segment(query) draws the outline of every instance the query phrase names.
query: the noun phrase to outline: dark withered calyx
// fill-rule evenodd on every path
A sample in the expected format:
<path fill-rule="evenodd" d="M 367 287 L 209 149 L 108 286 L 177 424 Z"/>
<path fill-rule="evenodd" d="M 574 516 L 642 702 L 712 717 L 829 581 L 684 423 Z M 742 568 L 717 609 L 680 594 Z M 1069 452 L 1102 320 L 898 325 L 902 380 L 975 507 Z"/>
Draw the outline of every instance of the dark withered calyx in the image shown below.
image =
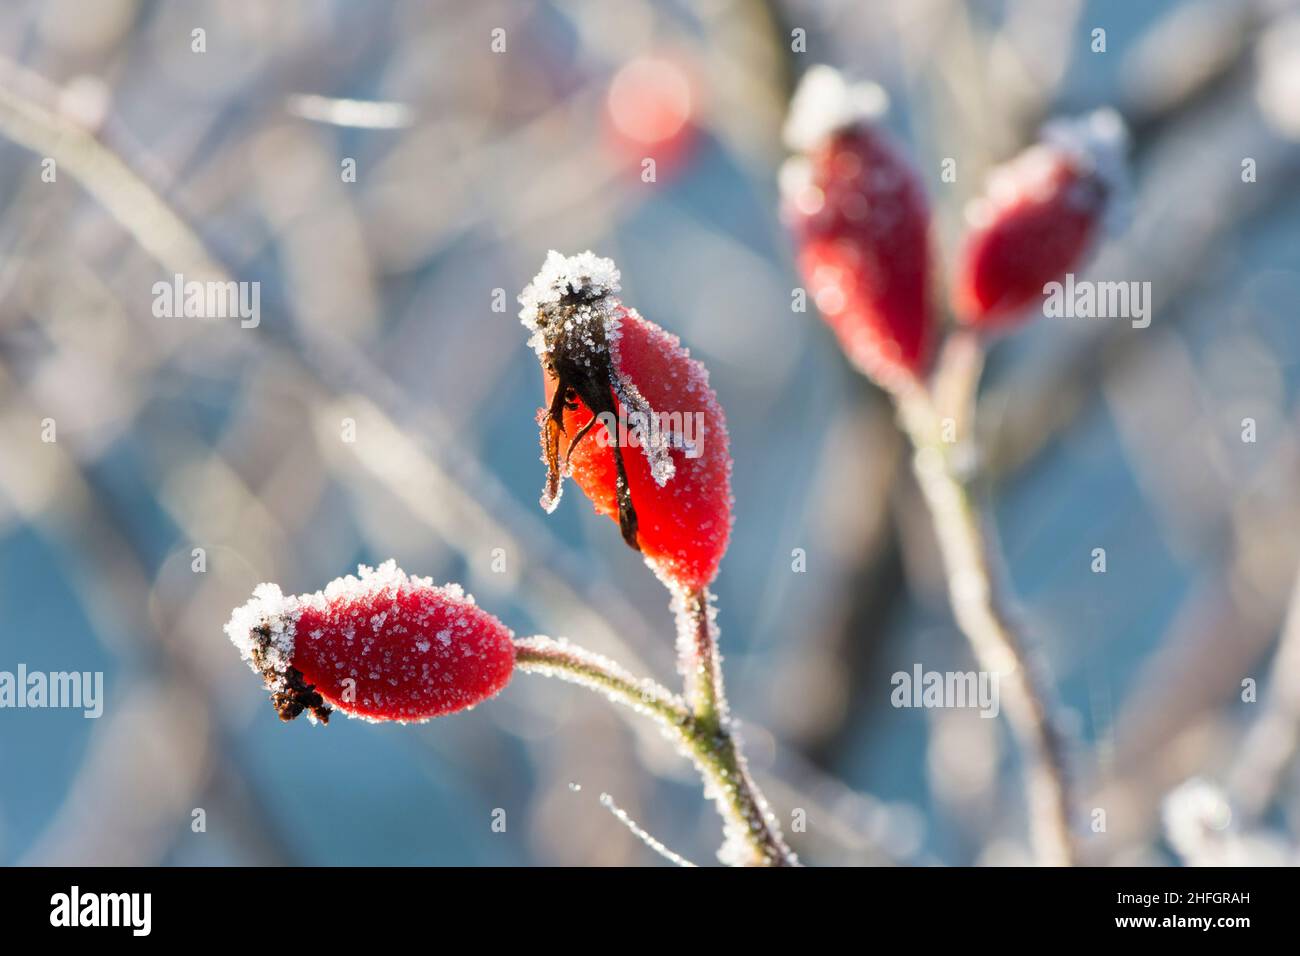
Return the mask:
<path fill-rule="evenodd" d="M 564 452 L 565 466 L 573 450 L 607 412 L 607 420 L 617 419 L 617 409 L 612 390 L 616 382 L 604 324 L 593 315 L 605 305 L 606 293 L 584 288 L 576 292 L 571 288 L 559 301 L 539 308 L 537 323 L 546 345 L 541 361 L 546 374 L 558 382 L 553 397 L 542 423 L 541 442 L 547 470 L 547 495 L 552 501 L 558 496 L 563 470 L 560 460 L 560 435 L 565 432 L 563 414 L 565 410 L 577 410 L 579 400 L 592 412 L 593 418 L 571 437 Z M 638 551 L 636 512 L 632 500 L 622 451 L 616 428 L 608 431 L 617 471 L 616 493 L 621 534 L 626 544 Z"/>
<path fill-rule="evenodd" d="M 260 671 L 271 694 L 271 703 L 282 721 L 291 721 L 305 711 L 322 723 L 327 724 L 332 710 L 316 690 L 314 685 L 307 682 L 299 670 L 289 665 L 283 673 L 276 670 L 269 659 L 266 649 L 271 643 L 270 629 L 256 628 L 253 632 L 258 640 L 252 651 L 253 662 Z"/>

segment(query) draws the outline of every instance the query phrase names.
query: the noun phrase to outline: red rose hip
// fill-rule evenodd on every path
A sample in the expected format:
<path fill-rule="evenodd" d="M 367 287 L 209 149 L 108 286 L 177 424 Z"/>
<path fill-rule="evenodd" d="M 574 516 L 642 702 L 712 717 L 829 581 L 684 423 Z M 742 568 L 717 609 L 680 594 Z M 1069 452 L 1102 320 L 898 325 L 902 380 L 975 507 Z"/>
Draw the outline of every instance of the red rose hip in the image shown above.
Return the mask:
<path fill-rule="evenodd" d="M 305 710 L 313 720 L 327 721 L 331 707 L 372 721 L 420 721 L 466 709 L 496 694 L 510 679 L 514 661 L 512 634 L 498 619 L 479 608 L 456 584 L 436 588 L 428 578 L 409 577 L 390 560 L 376 569 L 360 566 L 358 575 L 337 579 L 315 595 L 285 596 L 275 584 L 259 584 L 251 601 L 235 611 L 224 630 L 253 670 L 264 677 L 281 720 L 291 720 Z"/>
<path fill-rule="evenodd" d="M 522 322 L 534 333 L 530 340 L 541 360 L 547 406 L 539 415 L 547 480 L 541 503 L 550 511 L 558 504 L 563 478 L 571 475 L 600 512 L 618 522 L 625 541 L 644 554 L 648 563 L 668 584 L 691 589 L 703 588 L 714 579 L 728 543 L 732 523 L 731 464 L 725 418 L 702 364 L 691 358 L 678 339 L 622 304 L 617 297 L 619 274 L 612 261 L 586 253 L 567 258 L 553 251 L 539 274 L 520 296 Z"/>
<path fill-rule="evenodd" d="M 1044 286 L 1083 264 L 1104 228 L 1107 211 L 1115 209 L 1123 178 L 1123 157 L 1127 136 L 1122 120 L 1112 110 L 1100 110 L 1079 119 L 1052 123 L 1045 128 L 1043 140 L 991 173 L 986 194 L 969 205 L 966 216 L 971 226 L 959 254 L 953 293 L 953 310 L 965 323 L 982 328 L 1004 327 L 1030 317 L 1029 306 L 1044 299 Z"/>
<path fill-rule="evenodd" d="M 919 176 L 887 134 L 870 120 L 883 108 L 884 94 L 875 86 L 850 86 L 830 67 L 815 67 L 806 74 L 794 99 L 785 138 L 800 153 L 786 162 L 781 173 L 784 215 L 795 234 L 798 265 L 819 312 L 834 331 L 847 357 L 862 371 L 888 389 L 924 374 L 928 366 L 934 332 L 931 310 L 929 208 Z"/>

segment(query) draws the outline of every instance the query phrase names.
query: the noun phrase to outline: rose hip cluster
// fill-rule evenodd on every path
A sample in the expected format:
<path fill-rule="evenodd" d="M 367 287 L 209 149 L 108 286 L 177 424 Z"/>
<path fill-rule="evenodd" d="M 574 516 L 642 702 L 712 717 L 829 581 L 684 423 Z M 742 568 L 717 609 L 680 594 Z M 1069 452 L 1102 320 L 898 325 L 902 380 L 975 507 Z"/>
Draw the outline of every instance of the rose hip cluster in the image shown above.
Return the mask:
<path fill-rule="evenodd" d="M 569 258 L 551 251 L 540 273 L 521 295 L 522 317 L 541 362 L 547 408 L 538 413 L 547 478 L 542 503 L 550 511 L 558 504 L 564 478 L 572 476 L 597 510 L 618 522 L 623 536 L 674 592 L 701 593 L 715 577 L 729 539 L 732 520 L 731 461 L 724 415 L 704 370 L 671 335 L 619 302 L 619 274 L 612 261 L 587 252 Z M 264 679 L 280 718 L 288 721 L 303 713 L 325 723 L 332 709 L 371 720 L 418 721 L 466 709 L 496 694 L 510 680 L 516 651 L 512 633 L 457 586 L 435 587 L 428 578 L 409 577 L 391 561 L 335 581 L 316 594 L 285 596 L 276 584 L 260 584 L 249 602 L 235 611 L 225 630 L 252 669 Z M 672 426 L 690 420 L 689 436 Z"/>
<path fill-rule="evenodd" d="M 882 386 L 893 391 L 926 376 L 936 335 L 932 288 L 934 277 L 929 208 L 919 173 L 874 119 L 883 110 L 884 94 L 872 86 L 851 86 L 831 67 L 815 67 L 807 73 L 793 102 L 785 137 L 796 153 L 784 166 L 781 177 L 784 213 L 796 237 L 798 263 L 812 298 L 852 363 Z M 1104 109 L 1079 119 L 1048 124 L 1040 141 L 989 175 L 986 193 L 967 207 L 968 232 L 963 239 L 949 296 L 957 320 L 982 331 L 1010 326 L 1029 317 L 1031 305 L 1043 297 L 1043 286 L 1082 264 L 1099 235 L 1107 212 L 1116 204 L 1127 134 L 1115 112 Z"/>
<path fill-rule="evenodd" d="M 326 722 L 333 709 L 368 720 L 418 721 L 467 709 L 499 693 L 516 669 L 558 675 L 617 697 L 664 722 L 700 771 L 725 823 L 724 861 L 797 866 L 733 736 L 719 663 L 712 584 L 728 544 L 732 527 L 731 466 L 725 417 L 703 366 L 671 335 L 619 300 L 620 276 L 612 261 L 587 252 L 567 257 L 553 251 L 520 297 L 520 316 L 541 365 L 545 406 L 537 412 L 546 481 L 540 503 L 551 512 L 570 476 L 673 593 L 684 697 L 632 679 L 603 660 L 541 637 L 521 640 L 456 586 L 435 587 L 427 578 L 409 577 L 391 561 L 333 582 L 318 593 L 287 597 L 275 584 L 262 584 L 226 625 L 226 632 L 267 687 L 280 718 Z M 781 171 L 785 212 L 796 234 L 799 265 L 816 304 L 852 363 L 898 397 L 923 394 L 936 338 L 929 206 L 921 178 L 894 142 L 871 120 L 884 103 L 875 88 L 851 87 L 829 68 L 813 69 L 794 102 L 786 136 L 798 152 Z M 1101 231 L 1102 215 L 1113 206 L 1125 132 L 1116 116 L 1105 112 L 1047 129 L 1043 140 L 993 173 L 986 195 L 972 204 L 949 296 L 958 320 L 981 330 L 1008 326 L 1026 314 L 1044 286 L 1083 261 Z"/>
<path fill-rule="evenodd" d="M 275 584 L 259 584 L 251 600 L 235 611 L 225 631 L 266 685 L 280 719 L 291 720 L 305 711 L 312 721 L 326 722 L 333 708 L 371 721 L 418 721 L 467 709 L 501 691 L 516 670 L 554 676 L 585 686 L 654 719 L 696 768 L 722 819 L 725 838 L 716 856 L 729 865 L 798 866 L 798 858 L 785 843 L 779 823 L 750 773 L 731 723 L 720 666 L 716 612 L 709 589 L 726 550 L 732 526 L 731 461 L 724 415 L 704 370 L 671 335 L 619 301 L 619 273 L 612 261 L 587 252 L 567 257 L 553 251 L 520 297 L 521 317 L 540 362 L 546 406 L 538 412 L 546 480 L 541 502 L 548 512 L 558 506 L 565 478 L 572 477 L 600 512 L 617 522 L 625 543 L 637 550 L 673 595 L 682 696 L 646 679 L 637 679 L 604 658 L 542 636 L 515 640 L 512 633 L 453 584 L 439 589 L 427 579 L 406 576 L 392 561 L 335 581 L 319 593 L 286 597 Z"/>

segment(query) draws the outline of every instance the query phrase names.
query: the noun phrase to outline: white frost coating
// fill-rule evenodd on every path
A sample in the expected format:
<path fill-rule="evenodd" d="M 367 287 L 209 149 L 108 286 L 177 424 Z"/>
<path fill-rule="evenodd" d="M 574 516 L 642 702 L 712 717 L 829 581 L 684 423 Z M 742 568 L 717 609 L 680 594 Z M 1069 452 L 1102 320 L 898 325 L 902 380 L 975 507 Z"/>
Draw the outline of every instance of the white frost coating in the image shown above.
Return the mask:
<path fill-rule="evenodd" d="M 350 602 L 383 592 L 389 592 L 394 598 L 399 593 L 406 592 L 414 588 L 427 589 L 455 601 L 471 604 L 475 603 L 473 597 L 466 594 L 458 584 L 450 584 L 440 587 L 434 586 L 430 577 L 409 576 L 397 566 L 394 559 L 390 559 L 375 568 L 364 565 L 358 565 L 358 576 L 348 575 L 330 581 L 323 590 L 293 598 L 301 606 L 311 606 L 322 610 L 339 601 Z"/>
<path fill-rule="evenodd" d="M 1276 18 L 1264 31 L 1256 46 L 1256 75 L 1254 96 L 1265 119 L 1276 131 L 1291 140 L 1300 139 L 1300 14 L 1290 13 Z"/>
<path fill-rule="evenodd" d="M 1126 159 L 1129 143 L 1129 135 L 1126 124 L 1118 112 L 1111 108 L 1104 108 L 1076 117 L 1056 119 L 1046 124 L 1042 132 L 1043 141 L 1069 154 L 1079 166 L 1094 174 L 1105 183 L 1112 192 L 1120 190 L 1126 183 Z"/>
<path fill-rule="evenodd" d="M 645 426 L 641 432 L 641 444 L 650 467 L 652 476 L 658 486 L 662 487 L 675 476 L 676 467 L 669 452 L 675 436 L 667 430 L 659 428 L 659 421 L 653 408 L 631 379 L 621 372 L 622 363 L 619 351 L 619 343 L 621 338 L 619 317 L 615 314 L 607 324 L 607 336 L 613 373 L 612 386 L 618 399 L 624 407 L 645 417 Z M 640 320 L 639 314 L 633 309 L 627 309 L 627 316 Z"/>
<path fill-rule="evenodd" d="M 1066 194 L 1067 201 L 1087 209 L 1102 203 L 1105 226 L 1113 231 L 1121 227 L 1127 215 L 1129 187 L 1126 165 L 1128 133 L 1122 118 L 1113 110 L 1106 107 L 1078 117 L 1054 120 L 1043 127 L 1040 141 L 989 172 L 984 194 L 969 202 L 965 211 L 967 222 L 974 228 L 985 228 L 1001 211 L 1026 200 L 1038 202 L 1048 201 L 1059 186 L 1058 173 L 1062 159 L 1079 174 L 1075 184 Z"/>
<path fill-rule="evenodd" d="M 549 676 L 587 687 L 607 696 L 611 701 L 624 704 L 639 713 L 653 718 L 675 739 L 680 740 L 680 726 L 650 704 L 656 703 L 667 709 L 679 712 L 683 721 L 686 715 L 685 702 L 650 678 L 637 678 L 609 658 L 572 644 L 563 638 L 554 639 L 541 634 L 515 640 L 516 648 L 550 655 L 552 660 L 541 659 L 517 660 L 516 665 L 519 669 Z M 610 687 L 607 678 L 633 689 L 634 695 L 630 696 Z"/>
<path fill-rule="evenodd" d="M 737 744 L 734 751 L 734 771 L 697 763 L 705 773 L 705 795 L 716 803 L 724 822 L 724 842 L 717 852 L 717 859 L 726 866 L 746 866 L 760 862 L 751 841 L 753 833 L 765 830 L 775 835 L 780 844 L 780 829 L 764 797 L 752 784 L 742 748 Z M 684 676 L 687 701 L 699 700 L 708 681 L 715 680 L 722 664 L 722 657 L 718 649 L 720 632 L 717 623 L 717 609 L 711 594 L 704 593 L 705 613 L 703 622 L 698 620 L 691 607 L 691 596 L 683 589 L 666 581 L 672 596 L 671 603 L 677 627 L 676 645 L 679 671 Z M 719 725 L 738 738 L 739 730 L 731 719 L 725 696 L 715 684 L 713 694 Z M 713 669 L 702 666 L 696 649 L 703 638 L 714 647 Z M 732 796 L 738 791 L 746 792 L 752 796 L 752 809 L 743 812 Z M 793 863 L 798 859 L 786 849 L 785 853 Z"/>
<path fill-rule="evenodd" d="M 436 588 L 429 577 L 409 576 L 397 566 L 395 560 L 390 559 L 376 568 L 358 565 L 358 576 L 349 575 L 332 580 L 322 591 L 296 596 L 283 594 L 281 588 L 273 583 L 261 583 L 255 589 L 251 600 L 234 610 L 224 631 L 255 673 L 264 674 L 263 666 L 268 665 L 277 674 L 283 675 L 293 660 L 297 625 L 303 610 L 308 607 L 324 610 L 339 601 L 348 602 L 388 591 L 395 600 L 397 594 L 415 588 L 428 589 L 453 601 L 473 605 L 475 599 L 455 583 Z M 371 618 L 371 624 L 377 631 L 387 617 L 386 613 Z M 271 639 L 267 643 L 256 631 L 264 627 L 269 633 Z M 263 653 L 264 665 L 260 666 L 254 659 L 254 650 Z M 320 637 L 317 630 L 308 637 Z"/>
<path fill-rule="evenodd" d="M 1242 829 L 1233 818 L 1231 802 L 1226 792 L 1218 785 L 1200 778 L 1192 778 L 1167 794 L 1162 806 L 1164 826 L 1170 845 L 1188 866 L 1294 866 L 1297 862 L 1296 850 L 1287 841 L 1270 832 Z"/>
<path fill-rule="evenodd" d="M 867 81 L 850 84 L 840 71 L 825 65 L 811 67 L 804 75 L 795 92 L 783 131 L 784 140 L 790 149 L 801 152 L 812 150 L 837 130 L 862 122 L 877 119 L 887 111 L 889 103 L 888 95 L 880 85 Z"/>
<path fill-rule="evenodd" d="M 544 485 L 538 502 L 547 514 L 554 513 L 558 507 L 563 495 L 564 481 L 572 476 L 572 467 L 562 456 L 559 466 L 560 470 L 559 479 L 552 493 L 549 483 Z M 538 459 L 545 465 L 550 465 L 544 452 Z"/>
<path fill-rule="evenodd" d="M 720 632 L 717 622 L 717 609 L 712 593 L 705 592 L 705 614 L 703 622 L 698 621 L 692 609 L 692 598 L 687 590 L 664 575 L 658 574 L 670 593 L 670 604 L 676 627 L 675 647 L 677 654 L 678 670 L 684 680 L 687 701 L 698 700 L 709 689 L 715 697 L 719 720 L 725 725 L 730 718 L 725 696 L 719 693 L 716 687 L 708 689 L 707 682 L 715 680 L 723 661 L 719 648 Z M 714 647 L 713 671 L 707 671 L 701 664 L 697 649 L 703 638 Z M 702 625 L 706 630 L 706 634 L 699 633 Z"/>
<path fill-rule="evenodd" d="M 668 848 L 637 823 L 627 812 L 617 805 L 608 793 L 602 793 L 599 798 L 601 804 L 635 836 L 650 849 L 662 857 L 678 866 L 686 868 L 695 868 L 696 864 L 676 853 Z"/>
<path fill-rule="evenodd" d="M 555 250 L 550 250 L 541 269 L 518 297 L 521 308 L 519 315 L 522 323 L 532 334 L 528 343 L 540 355 L 546 350 L 538 325 L 538 313 L 544 307 L 559 302 L 564 295 L 586 290 L 596 296 L 620 292 L 620 274 L 612 259 L 597 257 L 591 250 L 567 257 Z"/>
<path fill-rule="evenodd" d="M 253 671 L 261 674 L 262 670 L 254 660 L 254 650 L 264 651 L 267 663 L 278 673 L 283 673 L 291 663 L 295 642 L 295 628 L 301 607 L 295 597 L 284 595 L 279 586 L 273 583 L 262 583 L 257 586 L 250 601 L 234 610 L 230 620 L 224 627 L 224 631 Z M 270 643 L 263 647 L 264 642 L 254 631 L 264 627 L 270 632 Z"/>
<path fill-rule="evenodd" d="M 1201 778 L 1194 778 L 1186 781 L 1167 795 L 1163 803 L 1162 812 L 1165 829 L 1170 844 L 1180 856 L 1193 865 L 1207 863 L 1220 857 L 1233 840 L 1229 831 L 1232 819 L 1231 807 L 1221 788 Z"/>
<path fill-rule="evenodd" d="M 778 186 L 780 194 L 786 201 L 793 201 L 814 186 L 814 168 L 807 156 L 796 154 L 787 158 L 781 165 L 778 172 Z"/>
<path fill-rule="evenodd" d="M 1126 123 L 1116 110 L 1106 107 L 1076 117 L 1053 120 L 1044 126 L 1042 136 L 1044 142 L 1068 154 L 1077 166 L 1093 174 L 1106 188 L 1106 210 L 1104 216 L 1105 227 L 1114 233 L 1122 228 L 1129 216 L 1131 192 L 1127 161 L 1130 137 Z"/>

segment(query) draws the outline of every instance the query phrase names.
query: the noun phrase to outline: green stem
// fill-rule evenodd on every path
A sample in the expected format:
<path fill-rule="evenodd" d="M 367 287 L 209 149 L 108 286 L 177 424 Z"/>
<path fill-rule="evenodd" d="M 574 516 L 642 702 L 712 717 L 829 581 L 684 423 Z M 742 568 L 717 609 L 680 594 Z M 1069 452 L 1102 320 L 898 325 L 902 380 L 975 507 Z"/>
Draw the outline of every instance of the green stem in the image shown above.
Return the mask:
<path fill-rule="evenodd" d="M 1071 833 L 1072 808 L 1065 737 L 1057 723 L 1048 690 L 1000 598 L 993 571 L 994 561 L 962 467 L 955 457 L 956 444 L 944 440 L 945 425 L 929 393 L 921 387 L 896 394 L 900 420 L 915 449 L 913 468 L 932 517 L 948 583 L 950 601 L 956 622 L 968 638 L 981 668 L 998 676 L 1010 723 L 1025 754 L 1032 837 L 1040 860 L 1050 865 L 1074 865 L 1077 850 Z M 980 363 L 974 361 L 966 364 L 972 390 Z"/>
<path fill-rule="evenodd" d="M 697 720 L 705 725 L 722 726 L 729 718 L 722 681 L 717 643 L 716 615 L 711 594 L 705 589 L 691 590 L 671 587 L 672 607 L 677 624 L 678 666 L 683 678 L 686 700 Z"/>
<path fill-rule="evenodd" d="M 515 639 L 515 667 L 525 672 L 560 678 L 602 693 L 611 700 L 652 718 L 673 734 L 682 735 L 692 716 L 680 697 L 652 680 L 635 678 L 611 660 L 564 641 L 542 636 Z"/>
<path fill-rule="evenodd" d="M 797 865 L 797 859 L 785 845 L 766 802 L 750 776 L 730 727 L 717 719 L 718 710 L 702 720 L 685 701 L 652 680 L 635 678 L 612 661 L 562 641 L 539 636 L 516 640 L 516 667 L 525 672 L 560 678 L 604 694 L 608 698 L 656 720 L 695 765 L 704 780 L 706 795 L 712 798 L 723 820 L 727 839 L 719 857 L 729 864 L 766 866 Z M 702 604 L 706 632 L 708 599 Z"/>
<path fill-rule="evenodd" d="M 695 733 L 691 742 L 701 767 L 706 768 L 709 787 L 725 823 L 727 839 L 719 856 L 734 862 L 756 865 L 797 865 L 797 859 L 784 842 L 781 831 L 765 799 L 752 778 L 732 726 L 723 680 L 713 597 L 706 588 L 691 589 L 670 587 L 677 626 L 678 660 Z"/>

